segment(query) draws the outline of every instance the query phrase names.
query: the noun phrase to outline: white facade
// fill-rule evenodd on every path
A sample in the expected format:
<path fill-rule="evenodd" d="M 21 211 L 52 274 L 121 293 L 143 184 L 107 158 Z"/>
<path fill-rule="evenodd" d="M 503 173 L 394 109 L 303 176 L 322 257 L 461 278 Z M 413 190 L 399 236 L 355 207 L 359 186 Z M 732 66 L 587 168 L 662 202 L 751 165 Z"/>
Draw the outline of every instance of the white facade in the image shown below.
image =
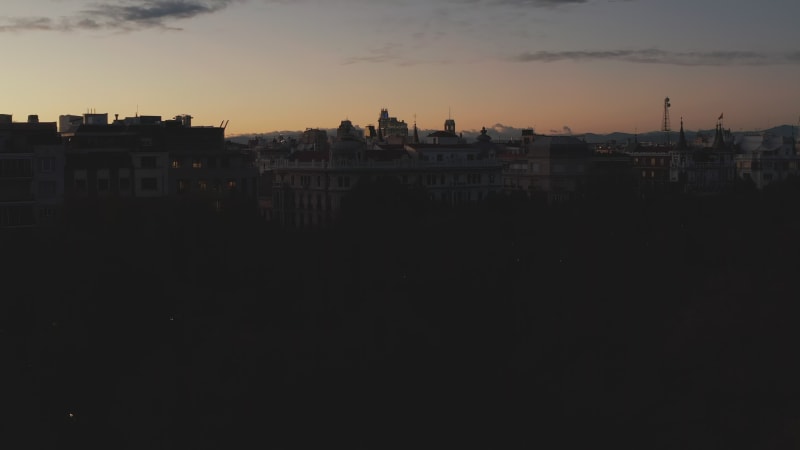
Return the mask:
<path fill-rule="evenodd" d="M 745 134 L 738 143 L 741 153 L 736 155 L 735 160 L 737 176 L 741 179 L 752 180 L 757 189 L 762 189 L 772 183 L 785 180 L 792 175 L 800 175 L 800 158 L 796 153 L 796 149 L 792 139 L 766 134 Z"/>

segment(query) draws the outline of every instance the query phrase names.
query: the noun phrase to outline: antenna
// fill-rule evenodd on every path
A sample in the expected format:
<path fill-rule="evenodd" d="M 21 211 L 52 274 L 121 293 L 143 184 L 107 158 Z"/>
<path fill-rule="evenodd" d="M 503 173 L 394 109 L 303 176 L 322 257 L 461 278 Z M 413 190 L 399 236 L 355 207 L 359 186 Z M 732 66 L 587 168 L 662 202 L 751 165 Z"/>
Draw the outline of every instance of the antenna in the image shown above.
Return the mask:
<path fill-rule="evenodd" d="M 669 147 L 670 143 L 670 132 L 671 130 L 669 114 L 669 108 L 671 107 L 670 98 L 666 97 L 664 100 L 664 110 L 663 115 L 662 130 L 665 134 L 666 143 Z"/>

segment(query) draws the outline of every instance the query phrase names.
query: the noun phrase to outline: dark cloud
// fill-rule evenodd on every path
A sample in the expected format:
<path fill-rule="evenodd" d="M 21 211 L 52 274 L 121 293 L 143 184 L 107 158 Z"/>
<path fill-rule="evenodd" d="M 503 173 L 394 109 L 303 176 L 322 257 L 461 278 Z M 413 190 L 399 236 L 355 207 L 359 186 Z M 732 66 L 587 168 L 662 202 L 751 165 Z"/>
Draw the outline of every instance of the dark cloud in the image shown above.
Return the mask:
<path fill-rule="evenodd" d="M 146 28 L 165 28 L 176 29 L 169 24 L 175 21 L 188 19 L 196 16 L 218 12 L 238 0 L 116 0 L 114 1 L 93 3 L 90 7 L 73 15 L 56 20 L 44 17 L 11 18 L 5 23 L 0 23 L 0 32 L 27 31 L 61 31 L 106 29 L 128 31 Z"/>
<path fill-rule="evenodd" d="M 693 52 L 674 52 L 655 49 L 641 49 L 639 50 L 612 50 L 590 51 L 548 51 L 526 52 L 513 56 L 512 60 L 520 62 L 549 62 L 566 61 L 611 60 L 635 63 L 664 64 L 690 66 L 760 65 L 788 64 L 800 62 L 798 52 L 787 54 L 772 54 L 747 51 L 715 51 Z"/>

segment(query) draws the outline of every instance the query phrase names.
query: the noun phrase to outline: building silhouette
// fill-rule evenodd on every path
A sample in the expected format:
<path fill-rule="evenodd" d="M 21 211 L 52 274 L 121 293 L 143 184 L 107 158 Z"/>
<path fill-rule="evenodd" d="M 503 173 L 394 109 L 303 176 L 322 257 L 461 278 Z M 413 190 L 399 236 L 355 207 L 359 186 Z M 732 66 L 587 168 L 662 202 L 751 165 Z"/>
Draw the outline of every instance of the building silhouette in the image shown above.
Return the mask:
<path fill-rule="evenodd" d="M 2 114 L 0 118 L 0 228 L 26 228 L 56 223 L 57 218 L 61 211 L 64 191 L 64 149 L 57 131 L 56 122 L 39 122 L 37 115 L 30 115 L 27 122 L 13 122 L 12 115 Z"/>

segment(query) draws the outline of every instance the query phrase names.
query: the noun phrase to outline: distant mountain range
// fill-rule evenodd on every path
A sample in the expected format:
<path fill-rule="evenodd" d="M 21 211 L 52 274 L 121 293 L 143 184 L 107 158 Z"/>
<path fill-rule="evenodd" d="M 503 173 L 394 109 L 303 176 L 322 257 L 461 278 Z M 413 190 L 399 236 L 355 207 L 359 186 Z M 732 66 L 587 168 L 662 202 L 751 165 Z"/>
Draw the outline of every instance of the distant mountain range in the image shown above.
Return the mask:
<path fill-rule="evenodd" d="M 635 138 L 640 142 L 664 143 L 665 139 L 664 133 L 660 131 L 652 131 L 638 134 L 618 132 L 603 134 L 588 133 L 582 134 L 576 134 L 568 133 L 570 127 L 565 127 L 561 130 L 550 130 L 546 132 L 537 129 L 537 134 L 556 135 L 572 135 L 584 139 L 589 143 L 607 143 L 613 141 L 620 143 L 631 141 Z M 487 133 L 494 141 L 504 142 L 512 139 L 516 140 L 520 138 L 523 128 L 517 128 L 495 123 L 491 128 L 487 127 Z M 302 131 L 294 130 L 286 130 L 282 131 L 273 131 L 257 134 L 229 135 L 228 140 L 239 143 L 247 143 L 249 139 L 256 137 L 269 140 L 277 138 L 281 135 L 288 138 L 301 136 Z M 790 125 L 780 125 L 766 130 L 732 131 L 734 135 L 750 132 L 762 132 L 789 137 L 797 134 L 797 127 Z M 709 130 L 685 131 L 687 140 L 692 142 L 699 132 L 712 139 L 716 130 L 710 129 Z M 481 130 L 472 130 L 464 130 L 460 133 L 469 142 L 474 142 Z M 421 140 L 425 140 L 427 135 L 440 130 L 427 129 L 418 131 Z M 672 131 L 670 137 L 674 143 L 678 138 L 678 131 Z M 330 136 L 335 136 L 337 129 L 324 129 Z"/>

